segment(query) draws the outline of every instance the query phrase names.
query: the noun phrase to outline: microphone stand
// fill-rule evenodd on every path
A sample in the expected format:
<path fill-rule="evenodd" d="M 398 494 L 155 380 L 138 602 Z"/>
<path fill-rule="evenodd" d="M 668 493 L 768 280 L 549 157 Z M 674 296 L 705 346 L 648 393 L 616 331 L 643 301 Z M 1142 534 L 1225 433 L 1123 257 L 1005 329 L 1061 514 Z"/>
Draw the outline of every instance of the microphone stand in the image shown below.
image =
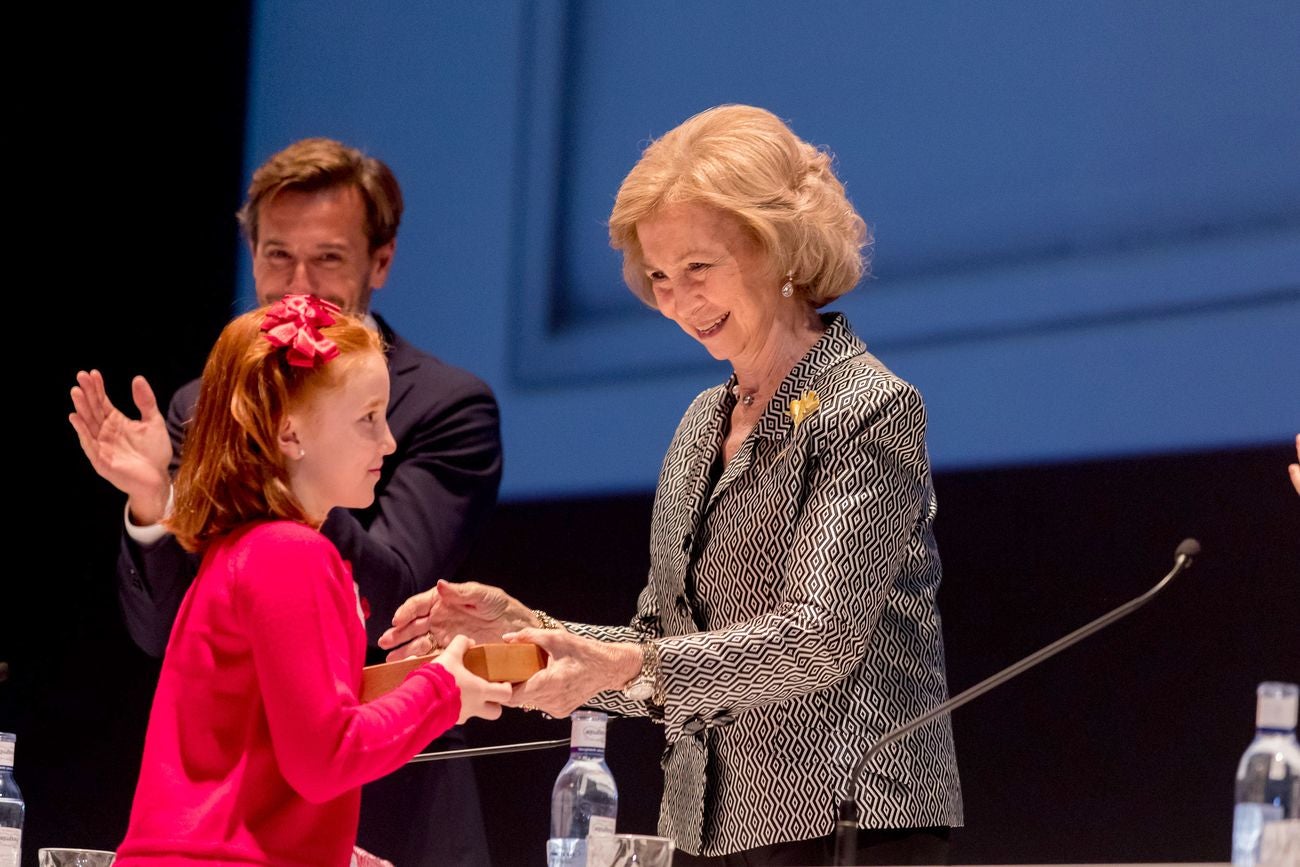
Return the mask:
<path fill-rule="evenodd" d="M 461 749 L 419 753 L 406 763 L 410 764 L 461 758 L 467 758 L 538 750 L 570 745 L 570 737 L 560 739 Z"/>
<path fill-rule="evenodd" d="M 1194 557 L 1200 554 L 1200 544 L 1194 539 L 1188 538 L 1177 547 L 1174 566 L 1159 583 L 1145 593 L 1107 613 L 942 703 L 920 716 L 886 734 L 869 748 L 855 766 L 846 797 L 839 805 L 835 834 L 834 865 L 852 865 L 856 860 L 856 851 L 859 810 L 853 795 L 857 783 L 870 759 L 886 746 L 940 716 L 946 714 L 1042 662 L 1055 654 L 1140 608 L 1161 591 L 1178 574 L 1190 566 Z"/>

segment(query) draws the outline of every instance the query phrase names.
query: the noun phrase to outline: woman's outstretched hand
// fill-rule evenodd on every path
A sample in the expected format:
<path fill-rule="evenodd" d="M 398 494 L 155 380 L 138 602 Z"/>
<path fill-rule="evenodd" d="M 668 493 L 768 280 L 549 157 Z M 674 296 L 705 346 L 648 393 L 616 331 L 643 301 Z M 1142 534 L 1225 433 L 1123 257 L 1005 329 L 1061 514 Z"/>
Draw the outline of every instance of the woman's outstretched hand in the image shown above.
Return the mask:
<path fill-rule="evenodd" d="M 541 646 L 549 655 L 546 667 L 515 687 L 507 705 L 541 710 L 554 717 L 566 717 L 600 692 L 622 688 L 640 673 L 642 662 L 642 650 L 637 644 L 603 642 L 579 636 L 563 630 L 527 628 L 504 636 L 507 642 L 529 642 Z"/>
<path fill-rule="evenodd" d="M 513 693 L 509 683 L 496 683 L 485 680 L 466 669 L 463 662 L 464 653 L 475 644 L 464 636 L 456 636 L 434 661 L 444 667 L 455 679 L 461 694 L 461 703 L 458 723 L 462 724 L 472 717 L 477 717 L 490 720 L 499 718 L 502 712 L 502 705 L 508 701 Z"/>
<path fill-rule="evenodd" d="M 399 607 L 393 618 L 393 626 L 379 638 L 379 647 L 391 650 L 387 661 L 394 661 L 411 656 L 431 653 L 448 644 L 455 635 L 464 635 L 479 643 L 499 643 L 504 633 L 537 624 L 532 612 L 521 603 L 497 587 L 476 582 L 454 583 L 440 580 L 434 588 L 411 597 Z"/>

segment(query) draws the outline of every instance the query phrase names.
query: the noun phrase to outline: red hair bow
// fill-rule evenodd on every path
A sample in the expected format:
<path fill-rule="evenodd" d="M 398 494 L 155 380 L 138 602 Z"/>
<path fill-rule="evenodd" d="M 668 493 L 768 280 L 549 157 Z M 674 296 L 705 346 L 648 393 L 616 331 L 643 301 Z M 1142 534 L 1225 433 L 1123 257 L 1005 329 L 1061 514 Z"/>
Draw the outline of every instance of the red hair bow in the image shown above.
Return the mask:
<path fill-rule="evenodd" d="M 341 307 L 312 295 L 294 294 L 285 296 L 267 309 L 261 328 L 267 338 L 275 347 L 288 348 L 286 355 L 288 363 L 293 366 L 310 368 L 322 365 L 338 355 L 340 351 L 335 343 L 321 334 L 319 329 L 335 324 L 334 314 L 341 314 Z"/>

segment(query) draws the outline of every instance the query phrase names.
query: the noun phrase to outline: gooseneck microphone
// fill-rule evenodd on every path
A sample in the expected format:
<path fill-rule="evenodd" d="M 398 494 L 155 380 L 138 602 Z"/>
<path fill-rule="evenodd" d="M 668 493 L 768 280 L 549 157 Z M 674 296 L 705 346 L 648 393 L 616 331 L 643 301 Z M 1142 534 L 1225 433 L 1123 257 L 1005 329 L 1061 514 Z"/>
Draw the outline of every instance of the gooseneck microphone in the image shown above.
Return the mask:
<path fill-rule="evenodd" d="M 1140 608 L 1161 591 L 1179 573 L 1189 567 L 1200 551 L 1200 543 L 1188 537 L 1177 546 L 1174 566 L 1153 588 L 973 686 L 883 736 L 866 751 L 856 765 L 849 779 L 848 795 L 839 804 L 835 836 L 834 865 L 851 865 L 855 862 L 859 811 L 852 794 L 870 759 L 886 746 L 936 718 L 948 713 L 1029 669 L 1059 652 Z"/>

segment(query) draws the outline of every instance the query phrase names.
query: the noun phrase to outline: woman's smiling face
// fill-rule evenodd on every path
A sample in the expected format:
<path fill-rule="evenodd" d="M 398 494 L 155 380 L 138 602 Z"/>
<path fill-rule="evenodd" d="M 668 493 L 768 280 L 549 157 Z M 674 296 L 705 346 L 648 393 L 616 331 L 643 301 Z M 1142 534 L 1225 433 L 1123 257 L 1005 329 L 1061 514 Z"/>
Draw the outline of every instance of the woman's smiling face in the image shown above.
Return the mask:
<path fill-rule="evenodd" d="M 645 269 L 659 311 L 704 345 L 715 358 L 737 364 L 759 356 L 778 328 L 783 300 L 779 292 L 782 279 L 759 244 L 735 217 L 703 204 L 685 203 L 666 206 L 635 225 Z"/>

